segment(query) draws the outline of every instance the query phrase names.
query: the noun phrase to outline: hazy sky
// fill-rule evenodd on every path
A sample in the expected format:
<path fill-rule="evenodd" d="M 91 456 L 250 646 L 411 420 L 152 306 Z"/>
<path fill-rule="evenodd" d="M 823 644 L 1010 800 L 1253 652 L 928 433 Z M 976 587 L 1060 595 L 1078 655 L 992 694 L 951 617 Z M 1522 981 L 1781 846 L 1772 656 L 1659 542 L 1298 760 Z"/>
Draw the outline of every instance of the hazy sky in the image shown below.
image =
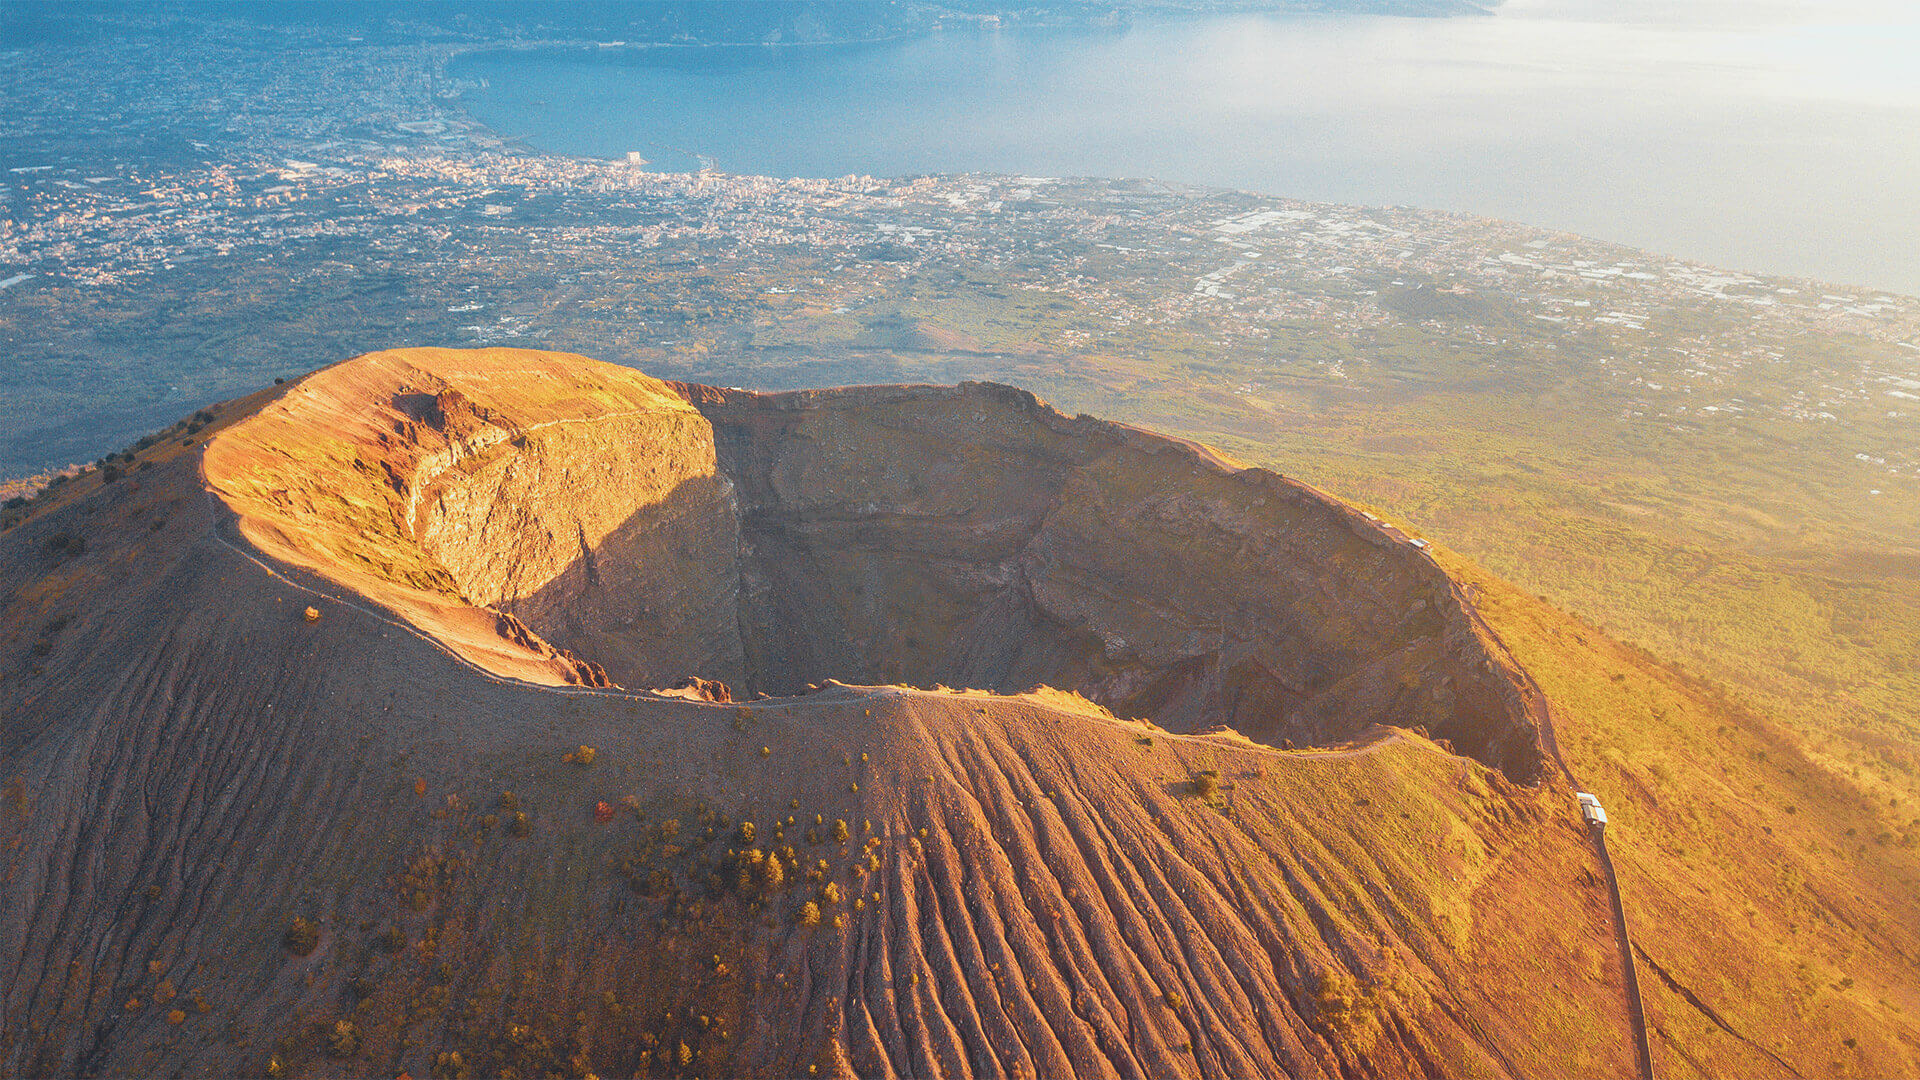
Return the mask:
<path fill-rule="evenodd" d="M 1567 39 L 1530 33 L 1531 24 L 1542 22 L 1585 22 L 1606 39 L 1571 43 L 1536 58 L 1568 73 L 1604 78 L 1631 73 L 1643 77 L 1684 79 L 1695 91 L 1825 98 L 1869 104 L 1920 107 L 1920 2 L 1882 0 L 1506 0 L 1492 24 L 1507 32 L 1490 35 L 1491 43 L 1538 47 Z M 1622 70 L 1620 62 L 1638 59 L 1641 64 Z"/>

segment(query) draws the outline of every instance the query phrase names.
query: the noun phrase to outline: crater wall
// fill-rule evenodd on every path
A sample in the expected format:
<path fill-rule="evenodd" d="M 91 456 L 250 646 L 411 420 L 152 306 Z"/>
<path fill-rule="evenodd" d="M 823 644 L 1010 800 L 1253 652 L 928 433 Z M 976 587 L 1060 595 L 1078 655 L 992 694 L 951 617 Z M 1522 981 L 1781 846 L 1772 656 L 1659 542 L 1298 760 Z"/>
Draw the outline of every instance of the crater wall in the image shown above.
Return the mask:
<path fill-rule="evenodd" d="M 448 355 L 380 354 L 318 373 L 283 402 L 275 431 L 258 418 L 222 437 L 227 455 L 249 442 L 253 459 L 272 458 L 286 430 L 330 432 L 328 477 L 353 477 L 344 491 L 287 479 L 226 485 L 257 543 L 284 536 L 322 574 L 382 581 L 377 597 L 439 627 L 521 626 L 478 636 L 489 661 L 543 648 L 626 687 L 670 687 L 694 676 L 725 681 L 739 695 L 793 695 L 821 682 L 958 686 L 1012 693 L 1046 683 L 1179 732 L 1229 726 L 1270 745 L 1340 743 L 1380 724 L 1423 729 L 1519 780 L 1539 776 L 1541 704 L 1447 575 L 1408 537 L 1310 488 L 1264 470 L 1242 468 L 1199 445 L 1087 417 L 1067 418 L 1025 392 L 996 385 L 870 387 L 767 395 L 658 381 L 582 358 L 496 351 Z M 272 515 L 296 514 L 301 529 L 272 529 Z M 338 529 L 312 528 L 331 513 Z"/>
<path fill-rule="evenodd" d="M 1540 753 L 1532 707 L 1449 578 L 1409 538 L 1313 490 L 1265 470 L 1242 468 L 1197 445 L 1091 418 L 1067 419 L 1023 391 L 984 383 L 955 387 L 856 388 L 768 395 L 678 386 L 714 422 L 718 469 L 734 483 L 740 532 L 741 628 L 748 687 L 782 694 L 828 678 L 861 683 L 943 684 L 1015 692 L 1041 683 L 1074 690 L 1119 712 L 1181 731 L 1228 725 L 1261 742 L 1307 744 L 1343 741 L 1376 724 L 1421 727 L 1519 778 L 1538 774 Z"/>

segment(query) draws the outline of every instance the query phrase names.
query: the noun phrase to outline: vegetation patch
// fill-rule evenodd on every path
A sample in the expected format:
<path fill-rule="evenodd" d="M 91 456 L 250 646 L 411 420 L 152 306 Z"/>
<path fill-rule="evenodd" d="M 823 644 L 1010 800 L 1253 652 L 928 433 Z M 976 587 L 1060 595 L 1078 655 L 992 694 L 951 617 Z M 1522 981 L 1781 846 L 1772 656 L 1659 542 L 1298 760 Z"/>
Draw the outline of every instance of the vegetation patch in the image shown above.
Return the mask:
<path fill-rule="evenodd" d="M 317 924 L 303 917 L 295 916 L 287 925 L 280 940 L 284 948 L 298 956 L 309 956 L 317 946 L 321 930 Z"/>

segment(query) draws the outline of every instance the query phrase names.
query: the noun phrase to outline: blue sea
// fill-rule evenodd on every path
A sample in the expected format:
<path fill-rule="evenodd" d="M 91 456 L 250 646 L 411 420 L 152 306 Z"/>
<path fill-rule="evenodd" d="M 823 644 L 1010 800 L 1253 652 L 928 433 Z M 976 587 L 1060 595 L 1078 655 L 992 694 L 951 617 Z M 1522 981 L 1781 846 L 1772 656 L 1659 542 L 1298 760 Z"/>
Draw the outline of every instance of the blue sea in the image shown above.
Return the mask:
<path fill-rule="evenodd" d="M 1341 203 L 1410 205 L 1506 218 L 1750 271 L 1790 274 L 1920 295 L 1920 12 L 1914 3 L 1683 0 L 1513 0 L 1488 17 L 1426 19 L 1352 15 L 1218 17 L 1094 30 L 951 30 L 909 40 L 859 45 L 625 48 L 493 52 L 460 58 L 453 74 L 486 83 L 465 101 L 472 115 L 545 151 L 613 157 L 637 151 L 656 168 L 790 176 L 897 175 L 958 172 L 1145 177 Z"/>

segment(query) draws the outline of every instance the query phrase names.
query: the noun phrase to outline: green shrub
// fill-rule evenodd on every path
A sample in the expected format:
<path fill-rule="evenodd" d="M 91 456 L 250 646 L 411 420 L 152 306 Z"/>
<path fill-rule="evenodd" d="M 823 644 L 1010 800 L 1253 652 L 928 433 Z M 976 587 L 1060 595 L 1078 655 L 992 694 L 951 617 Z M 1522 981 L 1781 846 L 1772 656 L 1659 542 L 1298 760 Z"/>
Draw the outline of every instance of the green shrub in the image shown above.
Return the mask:
<path fill-rule="evenodd" d="M 786 882 L 786 869 L 777 853 L 763 852 L 757 848 L 749 848 L 738 853 L 734 858 L 733 888 L 737 896 L 744 900 L 751 901 L 783 889 Z"/>
<path fill-rule="evenodd" d="M 332 1057 L 341 1059 L 353 1057 L 358 1051 L 360 1046 L 360 1036 L 357 1027 L 349 1021 L 342 1020 L 335 1023 L 328 1037 L 329 1053 Z"/>

